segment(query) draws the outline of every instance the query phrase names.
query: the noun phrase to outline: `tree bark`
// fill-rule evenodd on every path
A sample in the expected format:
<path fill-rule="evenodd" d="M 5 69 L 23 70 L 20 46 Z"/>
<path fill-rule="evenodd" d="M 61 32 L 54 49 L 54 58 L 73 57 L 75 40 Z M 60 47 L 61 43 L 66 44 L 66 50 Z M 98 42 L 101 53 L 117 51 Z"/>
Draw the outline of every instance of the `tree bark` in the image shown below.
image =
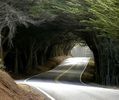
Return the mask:
<path fill-rule="evenodd" d="M 118 57 L 119 59 L 119 46 L 117 45 L 119 42 L 114 40 L 109 37 L 101 36 L 95 34 L 95 36 L 92 36 L 92 40 L 93 40 L 92 42 L 93 46 L 92 44 L 93 48 L 92 46 L 93 50 L 92 48 L 94 54 L 96 65 L 96 81 L 101 84 L 104 85 L 119 85 L 119 75 L 117 71 L 119 68 L 119 63 L 117 61 Z M 116 50 L 117 48 L 118 50 Z"/>
<path fill-rule="evenodd" d="M 0 33 L 0 69 L 4 69 L 5 68 L 3 58 L 3 54 L 2 41 L 2 35 Z"/>
<path fill-rule="evenodd" d="M 16 48 L 16 52 L 15 63 L 15 74 L 18 74 L 18 50 Z"/>

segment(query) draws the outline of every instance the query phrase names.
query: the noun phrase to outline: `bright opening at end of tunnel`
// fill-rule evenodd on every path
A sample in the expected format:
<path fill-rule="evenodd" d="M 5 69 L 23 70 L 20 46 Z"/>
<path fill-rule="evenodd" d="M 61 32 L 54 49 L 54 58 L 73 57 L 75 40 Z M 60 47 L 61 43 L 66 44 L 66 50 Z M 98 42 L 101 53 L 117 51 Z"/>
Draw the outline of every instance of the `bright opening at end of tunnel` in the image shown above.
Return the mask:
<path fill-rule="evenodd" d="M 60 63 L 60 66 L 64 65 L 63 66 L 78 65 L 83 65 L 84 63 L 88 63 L 90 58 L 91 57 L 75 57 L 73 58 L 69 58 L 65 60 L 64 59 L 64 63 L 63 61 L 61 65 Z"/>
<path fill-rule="evenodd" d="M 77 44 L 79 45 L 76 45 L 72 48 L 71 53 L 72 56 L 75 57 L 87 57 L 94 58 L 93 53 L 90 48 L 86 45 L 80 46 L 82 45 Z"/>

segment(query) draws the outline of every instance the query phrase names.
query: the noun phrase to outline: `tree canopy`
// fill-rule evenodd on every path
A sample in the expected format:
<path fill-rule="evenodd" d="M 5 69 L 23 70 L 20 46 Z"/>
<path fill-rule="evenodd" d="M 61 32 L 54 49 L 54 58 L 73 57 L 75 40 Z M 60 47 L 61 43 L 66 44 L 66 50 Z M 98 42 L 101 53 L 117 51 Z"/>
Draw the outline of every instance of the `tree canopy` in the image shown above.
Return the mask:
<path fill-rule="evenodd" d="M 71 14 L 75 16 L 72 16 L 78 19 L 79 19 L 80 24 L 82 22 L 87 24 L 92 25 L 97 29 L 99 29 L 104 32 L 102 35 L 106 35 L 109 34 L 113 36 L 114 35 L 116 35 L 118 38 L 118 34 L 119 28 L 118 30 L 119 18 L 119 4 L 118 0 L 77 0 L 25 0 L 27 1 L 21 0 L 15 0 L 17 1 L 11 0 L 1 0 L 0 7 L 1 8 L 0 13 L 1 17 L 0 18 L 1 25 L 0 26 L 1 31 L 5 26 L 9 27 L 10 31 L 9 30 L 10 35 L 8 36 L 12 38 L 12 34 L 14 33 L 16 25 L 21 23 L 25 25 L 27 25 L 28 22 L 33 23 L 33 21 L 38 20 L 41 22 L 46 21 L 50 21 L 54 19 L 61 13 Z"/>
<path fill-rule="evenodd" d="M 63 54 L 67 54 L 76 42 L 80 43 L 82 38 L 85 41 L 94 53 L 95 59 L 97 66 L 96 73 L 96 77 L 101 83 L 105 84 L 110 83 L 114 80 L 113 84 L 117 84 L 119 81 L 119 77 L 118 73 L 115 69 L 119 69 L 119 64 L 118 60 L 119 48 L 118 44 L 119 36 L 119 27 L 118 29 L 119 23 L 119 0 L 14 0 L 0 0 L 0 38 L 0 44 L 3 46 L 3 52 L 9 51 L 6 46 L 5 37 L 14 45 L 9 52 L 16 57 L 13 58 L 16 66 L 20 63 L 23 67 L 20 69 L 26 69 L 33 68 L 30 66 L 35 66 L 39 64 L 48 59 L 48 57 Z M 116 77 L 117 78 L 111 77 L 111 75 Z M 17 66 L 15 70 L 18 70 Z M 107 79 L 109 79 L 108 81 L 107 83 Z M 0 52 L 2 51 L 1 48 Z M 103 77 L 106 76 L 106 78 Z M 2 40 L 2 45 L 1 43 Z"/>

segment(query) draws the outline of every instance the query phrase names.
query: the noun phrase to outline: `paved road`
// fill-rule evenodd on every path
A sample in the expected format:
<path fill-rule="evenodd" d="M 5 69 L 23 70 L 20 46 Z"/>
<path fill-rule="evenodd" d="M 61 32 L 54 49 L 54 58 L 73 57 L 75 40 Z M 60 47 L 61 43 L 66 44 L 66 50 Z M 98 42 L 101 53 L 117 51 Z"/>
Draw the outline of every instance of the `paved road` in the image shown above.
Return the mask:
<path fill-rule="evenodd" d="M 81 80 L 82 73 L 83 73 L 88 63 L 90 58 L 82 57 L 83 58 L 76 57 L 78 58 L 69 58 L 67 59 L 61 64 L 54 69 L 49 71 L 48 72 L 33 76 L 33 77 L 26 79 L 25 83 L 37 88 L 39 90 L 40 90 L 50 98 L 50 100 L 107 100 L 105 99 L 112 100 L 119 100 L 119 90 L 109 89 L 104 88 L 94 87 L 83 85 L 83 82 Z M 77 84 L 75 83 L 81 83 L 79 84 L 75 85 Z"/>
<path fill-rule="evenodd" d="M 82 83 L 81 78 L 82 75 L 88 63 L 90 58 L 88 57 L 76 57 L 72 58 L 69 58 L 65 60 L 59 65 L 54 69 L 44 73 L 37 75 L 34 76 L 27 79 L 27 81 L 34 81 L 32 80 L 36 81 L 35 80 L 37 81 L 42 80 L 46 81 L 65 82 Z"/>
<path fill-rule="evenodd" d="M 61 83 L 45 82 L 41 81 L 37 82 L 33 81 L 35 82 L 30 82 L 26 83 L 28 84 L 35 87 L 39 90 L 40 90 L 47 95 L 50 99 L 47 100 L 119 100 L 119 90 L 111 89 L 104 88 L 94 87 L 88 86 L 78 85 L 74 85 Z"/>

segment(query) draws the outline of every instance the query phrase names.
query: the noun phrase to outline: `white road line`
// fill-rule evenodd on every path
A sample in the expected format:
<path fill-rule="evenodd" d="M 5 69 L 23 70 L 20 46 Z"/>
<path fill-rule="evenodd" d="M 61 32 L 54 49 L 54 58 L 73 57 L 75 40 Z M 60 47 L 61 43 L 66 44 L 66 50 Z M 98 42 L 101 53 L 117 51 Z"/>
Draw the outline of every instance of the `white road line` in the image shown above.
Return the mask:
<path fill-rule="evenodd" d="M 28 83 L 27 82 L 27 81 L 34 77 L 39 76 L 41 74 L 36 74 L 38 75 L 35 75 L 24 80 L 24 82 Z"/>
<path fill-rule="evenodd" d="M 54 79 L 56 83 L 57 82 L 58 82 L 59 79 L 70 70 L 74 67 L 73 65 L 70 67 L 65 71 L 59 75 Z"/>
<path fill-rule="evenodd" d="M 41 92 L 51 100 L 57 100 L 51 96 L 46 92 L 40 88 L 34 86 L 30 84 L 28 83 L 30 82 L 27 82 L 28 79 L 24 81 L 24 83 L 30 85 L 30 86 L 35 88 L 39 90 Z"/>
<path fill-rule="evenodd" d="M 51 96 L 46 92 L 40 88 L 36 87 L 34 87 L 40 91 L 51 100 L 57 100 Z"/>
<path fill-rule="evenodd" d="M 34 87 L 40 91 L 45 95 L 52 100 L 57 100 L 51 96 L 46 92 L 40 88 L 33 86 Z M 88 63 L 90 59 L 89 57 L 88 59 L 84 69 L 81 74 L 80 77 L 80 82 L 85 85 L 86 85 L 81 79 L 82 76 L 87 67 Z M 27 81 L 34 77 L 41 75 L 39 74 L 33 76 L 29 78 L 28 77 L 25 81 L 24 79 L 24 83 L 28 84 L 28 82 Z M 70 67 L 68 71 L 73 67 L 74 66 Z M 67 71 L 66 70 L 66 72 L 67 72 Z M 59 77 L 58 78 L 59 80 Z M 31 86 L 32 86 L 32 85 L 31 84 Z"/>
<path fill-rule="evenodd" d="M 89 57 L 87 61 L 87 62 L 84 68 L 84 69 L 80 75 L 80 82 L 84 85 L 88 85 L 84 83 L 81 78 L 82 78 L 82 76 L 86 69 L 89 61 L 90 59 Z"/>

